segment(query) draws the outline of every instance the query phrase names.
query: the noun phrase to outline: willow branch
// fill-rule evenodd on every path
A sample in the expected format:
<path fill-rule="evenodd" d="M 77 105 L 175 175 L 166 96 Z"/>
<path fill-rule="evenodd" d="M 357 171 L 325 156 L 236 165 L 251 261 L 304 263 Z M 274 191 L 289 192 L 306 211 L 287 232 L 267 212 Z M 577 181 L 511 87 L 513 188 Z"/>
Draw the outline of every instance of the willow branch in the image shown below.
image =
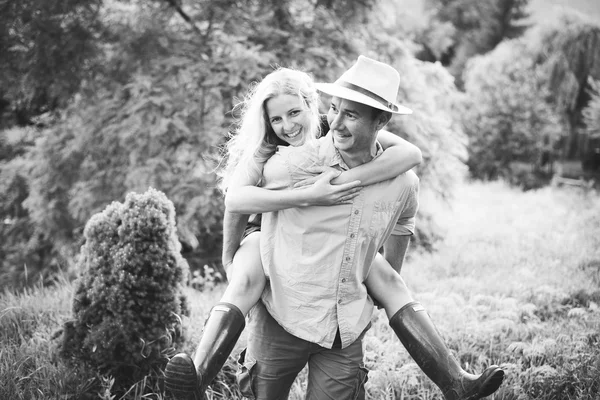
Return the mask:
<path fill-rule="evenodd" d="M 200 29 L 197 27 L 193 20 L 181 7 L 177 2 L 176 0 L 166 0 L 177 12 L 185 21 L 191 25 L 193 29 L 199 33 L 201 33 Z"/>

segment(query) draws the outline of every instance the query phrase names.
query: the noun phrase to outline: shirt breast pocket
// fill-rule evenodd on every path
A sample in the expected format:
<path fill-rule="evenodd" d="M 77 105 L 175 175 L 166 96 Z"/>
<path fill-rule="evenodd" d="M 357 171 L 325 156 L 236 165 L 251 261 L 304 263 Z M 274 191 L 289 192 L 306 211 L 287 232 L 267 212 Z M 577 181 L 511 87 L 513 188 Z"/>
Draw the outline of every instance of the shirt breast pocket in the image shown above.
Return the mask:
<path fill-rule="evenodd" d="M 367 235 L 372 238 L 376 238 L 381 237 L 384 233 L 396 221 L 391 221 L 400 206 L 400 201 L 375 201 L 374 204 L 369 227 Z"/>

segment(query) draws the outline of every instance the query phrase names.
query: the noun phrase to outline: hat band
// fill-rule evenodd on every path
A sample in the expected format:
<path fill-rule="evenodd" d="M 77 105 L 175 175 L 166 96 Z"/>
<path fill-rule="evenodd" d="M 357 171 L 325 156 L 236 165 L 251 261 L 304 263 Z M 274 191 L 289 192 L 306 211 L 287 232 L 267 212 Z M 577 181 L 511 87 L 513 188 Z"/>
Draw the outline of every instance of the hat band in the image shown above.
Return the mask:
<path fill-rule="evenodd" d="M 339 81 L 335 83 L 341 86 L 355 91 L 367 96 L 380 103 L 384 106 L 393 111 L 397 111 L 398 107 L 393 103 L 388 101 L 382 97 L 366 89 L 348 82 L 344 81 Z"/>

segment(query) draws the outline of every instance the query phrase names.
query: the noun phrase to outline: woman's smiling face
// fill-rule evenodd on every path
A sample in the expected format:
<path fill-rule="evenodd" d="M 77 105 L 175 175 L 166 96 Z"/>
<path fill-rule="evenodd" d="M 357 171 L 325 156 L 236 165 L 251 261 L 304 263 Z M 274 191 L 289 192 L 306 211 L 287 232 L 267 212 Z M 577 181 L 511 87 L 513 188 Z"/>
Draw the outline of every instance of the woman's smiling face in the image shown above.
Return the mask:
<path fill-rule="evenodd" d="M 292 146 L 299 146 L 305 143 L 306 135 L 309 135 L 311 112 L 299 96 L 287 94 L 281 94 L 266 101 L 265 108 L 270 125 L 277 137 L 286 142 Z"/>

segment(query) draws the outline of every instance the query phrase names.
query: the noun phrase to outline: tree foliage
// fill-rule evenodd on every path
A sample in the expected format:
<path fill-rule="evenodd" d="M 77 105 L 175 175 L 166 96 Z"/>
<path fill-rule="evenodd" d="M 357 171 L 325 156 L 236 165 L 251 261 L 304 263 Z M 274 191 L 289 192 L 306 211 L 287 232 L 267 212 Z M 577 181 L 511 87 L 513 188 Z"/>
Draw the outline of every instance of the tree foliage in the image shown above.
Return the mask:
<path fill-rule="evenodd" d="M 0 112 L 0 126 L 9 124 L 11 120 L 21 125 L 32 123 L 32 118 L 39 114 L 62 107 L 79 88 L 80 83 L 89 75 L 97 50 L 100 25 L 98 15 L 102 0 L 48 0 L 44 1 L 28 0 L 15 1 L 0 0 L 0 55 L 0 86 L 2 93 Z"/>
<path fill-rule="evenodd" d="M 537 60 L 548 68 L 550 75 L 548 85 L 552 91 L 557 105 L 566 112 L 572 112 L 581 107 L 582 93 L 587 87 L 589 78 L 600 79 L 600 24 L 589 20 L 580 13 L 565 11 L 555 18 L 537 27 L 530 35 L 530 40 L 536 52 Z"/>
<path fill-rule="evenodd" d="M 426 59 L 431 59 L 432 56 L 448 65 L 450 71 L 457 78 L 457 82 L 462 88 L 462 73 L 468 59 L 479 54 L 484 54 L 493 49 L 503 40 L 516 38 L 522 35 L 527 28 L 525 21 L 528 16 L 526 11 L 529 1 L 525 0 L 427 0 L 425 3 L 433 22 L 427 26 L 424 32 L 422 42 L 425 46 L 426 52 L 420 55 Z"/>
<path fill-rule="evenodd" d="M 463 115 L 463 121 L 469 140 L 469 159 L 468 164 L 471 174 L 475 177 L 485 179 L 494 179 L 499 177 L 512 178 L 511 163 L 516 161 L 534 165 L 545 143 L 556 139 L 560 132 L 560 121 L 548 100 L 549 96 L 545 83 L 543 68 L 537 64 L 524 40 L 513 40 L 502 44 L 486 55 L 474 58 L 469 64 L 465 73 L 465 86 L 466 92 Z"/>
<path fill-rule="evenodd" d="M 589 102 L 582 112 L 583 118 L 583 122 L 585 126 L 585 135 L 582 141 L 585 148 L 582 155 L 582 167 L 585 173 L 590 172 L 597 175 L 600 170 L 600 80 L 594 80 L 590 78 L 589 84 L 590 86 L 589 92 L 590 98 Z"/>
<path fill-rule="evenodd" d="M 579 135 L 585 132 L 582 112 L 590 100 L 591 80 L 600 80 L 600 23 L 587 19 L 583 14 L 564 10 L 553 19 L 548 20 L 531 31 L 526 38 L 538 64 L 542 65 L 548 72 L 547 88 L 550 90 L 552 102 L 556 105 L 556 111 L 566 120 L 564 135 L 564 155 L 568 158 L 573 158 L 579 155 Z"/>
<path fill-rule="evenodd" d="M 583 114 L 584 122 L 587 131 L 590 136 L 600 137 L 600 80 L 596 80 L 590 79 L 589 84 L 591 89 L 589 89 L 591 98 L 588 104 L 581 114 Z"/>
<path fill-rule="evenodd" d="M 185 3 L 172 1 L 106 0 L 98 13 L 101 35 L 95 35 L 98 53 L 93 75 L 81 81 L 78 91 L 58 115 L 41 126 L 34 142 L 15 158 L 13 171 L 18 171 L 22 183 L 20 197 L 7 198 L 6 210 L 21 210 L 20 218 L 26 224 L 21 241 L 25 247 L 44 242 L 46 259 L 28 262 L 28 268 L 44 268 L 50 259 L 58 266 L 67 266 L 77 253 L 86 221 L 112 201 L 122 199 L 129 191 L 143 191 L 150 185 L 165 193 L 175 206 L 180 237 L 187 252 L 192 251 L 204 259 L 220 254 L 222 197 L 217 189 L 215 169 L 228 131 L 238 120 L 230 112 L 252 82 L 261 78 L 278 65 L 297 68 L 311 72 L 317 81 L 334 81 L 361 53 L 389 62 L 408 76 L 403 82 L 401 101 L 415 104 L 416 114 L 391 129 L 422 147 L 428 161 L 421 171 L 423 185 L 443 194 L 450 193 L 450 175 L 460 176 L 464 139 L 450 112 L 457 93 L 450 77 L 441 66 L 415 60 L 411 53 L 414 45 L 402 35 L 388 17 L 370 11 L 376 1 L 340 2 L 298 0 L 294 1 L 210 0 Z M 7 211 L 6 218 L 17 220 L 13 211 Z"/>
<path fill-rule="evenodd" d="M 561 154 L 569 158 L 582 155 L 581 144 L 587 142 L 579 136 L 586 131 L 582 112 L 591 99 L 590 80 L 600 77 L 600 26 L 577 13 L 564 11 L 552 19 L 531 29 L 521 38 L 501 45 L 487 56 L 476 58 L 470 63 L 465 74 L 467 95 L 469 99 L 464 117 L 470 140 L 470 170 L 475 177 L 492 178 L 499 176 L 514 178 L 514 174 L 509 167 L 512 161 L 526 162 L 533 168 L 541 161 L 540 154 L 546 153 L 553 158 L 557 144 L 562 143 Z"/>
<path fill-rule="evenodd" d="M 28 172 L 30 165 L 26 157 L 27 152 L 34 144 L 39 134 L 38 129 L 31 127 L 25 128 L 13 128 L 0 131 L 0 208 L 0 288 L 10 287 L 17 289 L 29 284 L 50 281 L 59 268 L 55 251 L 51 242 L 36 234 L 35 224 L 29 216 L 28 210 L 23 204 L 29 194 Z M 43 265 L 44 269 L 38 268 Z"/>

